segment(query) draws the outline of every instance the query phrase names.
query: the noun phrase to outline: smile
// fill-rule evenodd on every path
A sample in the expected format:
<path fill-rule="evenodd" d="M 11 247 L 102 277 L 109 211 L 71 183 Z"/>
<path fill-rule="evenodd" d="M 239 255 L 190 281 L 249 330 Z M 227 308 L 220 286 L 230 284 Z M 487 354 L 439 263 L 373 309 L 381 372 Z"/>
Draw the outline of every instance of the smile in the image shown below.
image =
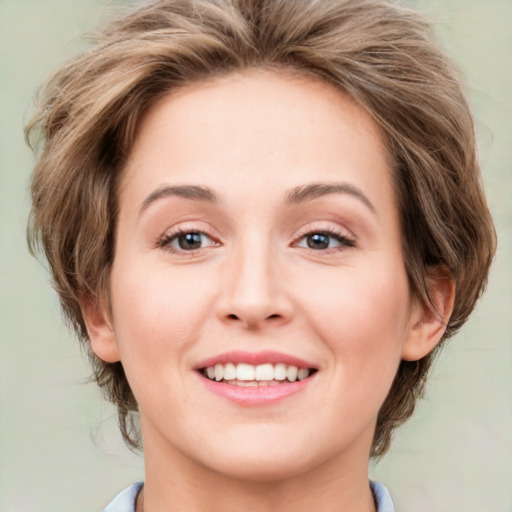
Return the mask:
<path fill-rule="evenodd" d="M 203 361 L 194 368 L 208 391 L 233 403 L 244 406 L 261 406 L 276 403 L 303 391 L 317 380 L 318 368 L 309 362 L 289 355 L 271 351 L 252 353 L 240 351 L 234 351 L 213 357 Z"/>
<path fill-rule="evenodd" d="M 204 376 L 213 381 L 220 382 L 225 382 L 231 385 L 246 387 L 265 386 L 272 386 L 304 380 L 317 370 L 310 368 L 306 368 L 280 363 L 274 364 L 270 363 L 255 365 L 244 363 L 237 364 L 231 362 L 224 364 L 218 364 L 204 368 L 201 371 Z"/>

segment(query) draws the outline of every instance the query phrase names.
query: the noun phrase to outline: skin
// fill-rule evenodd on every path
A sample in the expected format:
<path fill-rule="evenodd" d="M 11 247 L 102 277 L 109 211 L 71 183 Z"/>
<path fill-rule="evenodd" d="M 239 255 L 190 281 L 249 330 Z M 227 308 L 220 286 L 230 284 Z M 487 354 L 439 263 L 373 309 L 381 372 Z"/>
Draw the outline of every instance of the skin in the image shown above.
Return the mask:
<path fill-rule="evenodd" d="M 443 323 L 411 297 L 401 251 L 401 231 L 386 147 L 376 124 L 364 110 L 332 86 L 312 79 L 254 70 L 174 91 L 153 106 L 142 120 L 122 181 L 110 299 L 111 315 L 95 304 L 85 304 L 84 311 L 94 352 L 105 361 L 121 360 L 139 406 L 146 463 L 144 511 L 168 510 L 176 502 L 182 511 L 268 510 L 368 512 L 375 509 L 367 478 L 367 462 L 378 413 L 402 358 L 417 359 L 427 354 L 443 336 Z M 273 350 L 311 361 L 319 371 L 303 391 L 277 403 L 255 407 L 240 405 L 208 392 L 194 368 L 201 360 L 232 350 L 254 352 Z M 167 188 L 185 185 L 207 187 L 216 195 L 216 201 L 173 195 Z M 290 193 L 313 183 L 337 184 L 338 190 L 290 202 Z M 449 314 L 454 287 L 433 288 L 433 299 L 442 313 Z M 202 232 L 198 249 L 181 249 L 175 231 Z M 327 248 L 309 247 L 311 234 L 331 232 Z"/>

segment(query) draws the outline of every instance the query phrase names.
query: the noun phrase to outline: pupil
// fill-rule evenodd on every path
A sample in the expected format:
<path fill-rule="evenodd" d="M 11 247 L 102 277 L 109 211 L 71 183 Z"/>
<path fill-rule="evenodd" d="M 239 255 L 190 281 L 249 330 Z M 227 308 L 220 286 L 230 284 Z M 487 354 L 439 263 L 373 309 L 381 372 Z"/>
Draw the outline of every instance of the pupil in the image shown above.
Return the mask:
<path fill-rule="evenodd" d="M 195 249 L 201 246 L 201 233 L 190 232 L 179 236 L 178 241 L 179 245 L 181 249 Z"/>
<path fill-rule="evenodd" d="M 308 236 L 307 240 L 307 244 L 309 248 L 316 249 L 323 249 L 328 248 L 329 244 L 329 236 L 321 233 L 317 233 L 312 235 Z"/>

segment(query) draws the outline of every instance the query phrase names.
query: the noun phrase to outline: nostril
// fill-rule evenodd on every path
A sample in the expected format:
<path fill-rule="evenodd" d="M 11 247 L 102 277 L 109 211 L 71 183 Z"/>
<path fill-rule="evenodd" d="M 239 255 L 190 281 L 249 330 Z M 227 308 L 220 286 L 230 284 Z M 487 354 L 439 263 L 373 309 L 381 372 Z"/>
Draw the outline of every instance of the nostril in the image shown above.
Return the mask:
<path fill-rule="evenodd" d="M 243 318 L 243 316 L 241 317 L 235 314 L 229 314 L 225 317 L 229 320 L 237 320 L 235 321 L 242 320 Z M 268 316 L 267 315 L 266 320 L 274 320 L 282 318 L 282 315 L 278 314 L 272 314 Z"/>

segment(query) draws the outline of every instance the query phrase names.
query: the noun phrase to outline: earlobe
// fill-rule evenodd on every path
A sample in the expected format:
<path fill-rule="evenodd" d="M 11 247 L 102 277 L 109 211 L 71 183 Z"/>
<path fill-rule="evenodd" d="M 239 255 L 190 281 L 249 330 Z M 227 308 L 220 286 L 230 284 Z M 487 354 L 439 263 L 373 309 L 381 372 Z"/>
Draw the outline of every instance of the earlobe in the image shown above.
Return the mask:
<path fill-rule="evenodd" d="M 119 361 L 120 357 L 117 341 L 108 312 L 108 310 L 100 300 L 92 298 L 88 298 L 81 303 L 82 312 L 86 325 L 91 347 L 96 356 L 105 362 L 112 363 Z"/>
<path fill-rule="evenodd" d="M 433 350 L 441 340 L 453 310 L 455 295 L 455 283 L 450 271 L 445 265 L 439 265 L 429 271 L 428 283 L 429 295 L 431 304 L 424 304 L 418 299 L 413 307 L 413 311 L 408 336 L 402 348 L 402 359 L 409 361 L 415 361 L 421 359 Z"/>

